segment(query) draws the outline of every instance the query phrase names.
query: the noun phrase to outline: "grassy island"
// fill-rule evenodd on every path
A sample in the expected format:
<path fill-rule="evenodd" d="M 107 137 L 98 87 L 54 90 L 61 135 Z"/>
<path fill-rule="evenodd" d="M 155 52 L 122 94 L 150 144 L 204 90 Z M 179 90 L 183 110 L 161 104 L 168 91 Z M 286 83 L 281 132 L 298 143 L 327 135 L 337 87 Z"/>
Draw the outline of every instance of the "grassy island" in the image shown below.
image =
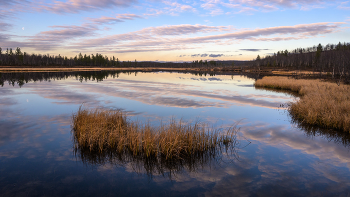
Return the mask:
<path fill-rule="evenodd" d="M 286 77 L 264 77 L 264 78 L 256 81 L 255 86 L 260 87 L 284 90 L 289 90 L 298 93 L 300 96 L 300 100 L 292 104 L 289 110 L 294 118 L 311 125 L 316 125 L 327 128 L 331 128 L 348 132 L 350 132 L 350 86 L 348 85 L 339 84 L 317 80 L 294 79 Z"/>
<path fill-rule="evenodd" d="M 236 143 L 236 128 L 232 127 L 223 133 L 218 129 L 210 128 L 204 123 L 184 123 L 181 121 L 170 120 L 168 124 L 162 124 L 156 128 L 149 123 L 143 124 L 137 122 L 128 120 L 126 115 L 123 111 L 102 109 L 99 108 L 90 110 L 80 107 L 77 113 L 72 116 L 73 126 L 73 137 L 79 149 L 88 150 L 92 152 L 97 152 L 112 151 L 120 154 L 125 153 L 146 158 L 176 159 L 187 158 L 211 152 L 215 152 L 217 148 L 226 147 L 224 148 L 234 147 Z"/>

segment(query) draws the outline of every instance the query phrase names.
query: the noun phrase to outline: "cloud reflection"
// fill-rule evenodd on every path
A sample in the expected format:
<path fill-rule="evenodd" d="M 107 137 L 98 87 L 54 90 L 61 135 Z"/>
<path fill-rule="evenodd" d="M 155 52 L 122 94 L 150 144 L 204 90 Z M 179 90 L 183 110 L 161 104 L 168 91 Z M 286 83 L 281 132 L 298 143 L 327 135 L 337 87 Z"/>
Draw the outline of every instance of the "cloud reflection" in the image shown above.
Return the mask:
<path fill-rule="evenodd" d="M 68 79 L 69 83 L 65 82 L 66 85 L 59 85 L 55 83 L 44 82 L 38 83 L 29 83 L 25 85 L 34 93 L 48 99 L 57 100 L 52 102 L 59 104 L 74 104 L 89 103 L 93 105 L 97 105 L 101 104 L 101 95 L 113 97 L 124 98 L 141 102 L 145 104 L 162 106 L 186 108 L 201 108 L 206 107 L 227 108 L 234 105 L 246 105 L 267 108 L 279 109 L 280 104 L 290 100 L 290 96 L 277 96 L 266 93 L 257 95 L 255 94 L 243 94 L 237 91 L 235 87 L 247 88 L 247 90 L 252 89 L 251 85 L 242 86 L 238 86 L 234 83 L 230 84 L 229 80 L 225 79 L 225 84 L 220 77 L 199 77 L 185 78 L 186 74 L 174 74 L 174 81 L 165 80 L 163 81 L 153 81 L 154 73 L 141 73 L 142 78 L 132 78 L 124 76 L 119 76 L 122 78 L 114 79 L 108 79 L 107 76 L 103 83 L 93 83 L 86 81 L 88 83 L 78 83 Z M 216 88 L 212 89 L 206 88 L 207 83 L 218 84 L 223 85 L 223 88 Z M 198 79 L 200 83 L 192 84 L 193 79 Z M 151 77 L 151 80 L 144 80 L 145 76 Z M 104 100 L 104 103 L 113 103 L 109 100 Z M 226 90 L 231 85 L 232 90 Z M 8 90 L 1 90 L 5 92 Z"/>
<path fill-rule="evenodd" d="M 274 108 L 290 97 L 268 92 L 263 93 L 255 91 L 249 92 L 250 87 L 243 87 L 243 92 L 238 91 L 233 84 L 217 86 L 215 91 L 208 86 L 208 81 L 201 80 L 195 83 L 174 81 L 143 81 L 142 76 L 138 81 L 134 78 L 112 79 L 105 79 L 102 83 L 74 81 L 70 78 L 65 81 L 29 83 L 17 92 L 12 89 L 0 88 L 0 116 L 7 118 L 0 120 L 0 158 L 9 160 L 15 157 L 24 156 L 22 160 L 32 164 L 37 160 L 46 167 L 47 172 L 57 167 L 60 171 L 62 177 L 59 181 L 54 181 L 50 184 L 64 183 L 75 185 L 87 179 L 96 182 L 95 177 L 100 178 L 102 184 L 108 185 L 110 180 L 104 178 L 113 174 L 111 180 L 119 176 L 116 172 L 123 171 L 123 182 L 135 180 L 133 176 L 135 165 L 126 165 L 122 168 L 106 164 L 97 166 L 97 170 L 93 170 L 82 180 L 80 175 L 87 172 L 75 172 L 73 166 L 84 169 L 80 163 L 68 163 L 72 158 L 70 132 L 70 113 L 52 117 L 49 113 L 41 116 L 26 116 L 19 108 L 11 109 L 18 104 L 13 94 L 20 95 L 34 94 L 50 100 L 54 104 L 79 104 L 86 102 L 91 105 L 113 105 L 113 97 L 129 99 L 151 105 L 192 108 L 215 107 L 228 107 L 235 105 L 257 106 L 267 108 Z M 204 167 L 194 173 L 187 169 L 175 175 L 171 184 L 158 173 L 153 180 L 145 183 L 158 184 L 157 187 L 179 194 L 187 194 L 211 196 L 277 196 L 281 195 L 302 196 L 318 196 L 323 195 L 336 196 L 349 193 L 349 171 L 350 167 L 349 142 L 346 137 L 320 131 L 314 132 L 301 128 L 291 127 L 289 122 L 280 124 L 276 123 L 265 123 L 245 122 L 241 126 L 241 132 L 243 136 L 252 142 L 247 149 L 239 149 L 239 161 L 231 162 L 226 160 L 214 168 Z M 44 184 L 25 179 L 22 190 Z M 136 166 L 140 170 L 145 164 L 141 162 Z M 229 117 L 219 117 L 228 122 Z M 8 177 L 18 172 L 11 171 Z M 17 175 L 18 180 L 22 180 L 23 176 Z M 11 168 L 7 166 L 4 171 Z"/>
<path fill-rule="evenodd" d="M 238 162 L 221 166 L 221 168 L 209 169 L 201 173 L 189 173 L 176 177 L 173 189 L 181 191 L 185 188 L 189 191 L 198 184 L 211 189 L 206 189 L 205 196 L 278 196 L 282 195 L 293 196 L 334 196 L 348 194 L 350 186 L 349 164 L 350 164 L 349 153 L 349 149 L 341 144 L 331 142 L 321 136 L 316 136 L 311 139 L 305 136 L 303 132 L 294 128 L 289 128 L 285 126 L 277 126 L 266 124 L 257 124 L 253 125 L 242 125 L 241 130 L 243 135 L 254 143 L 248 147 L 254 150 L 246 152 L 243 148 L 240 152 L 240 157 Z M 191 188 L 182 187 L 183 183 L 189 182 L 193 187 Z"/>

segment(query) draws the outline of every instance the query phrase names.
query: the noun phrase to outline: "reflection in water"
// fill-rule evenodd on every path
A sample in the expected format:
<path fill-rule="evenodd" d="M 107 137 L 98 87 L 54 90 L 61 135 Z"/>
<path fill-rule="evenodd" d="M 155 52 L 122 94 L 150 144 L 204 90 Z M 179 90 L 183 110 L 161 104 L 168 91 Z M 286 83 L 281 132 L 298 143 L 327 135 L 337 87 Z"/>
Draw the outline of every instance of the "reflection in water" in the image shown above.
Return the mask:
<path fill-rule="evenodd" d="M 32 82 L 41 81 L 62 80 L 66 79 L 70 77 L 74 77 L 81 82 L 89 80 L 90 81 L 96 81 L 98 82 L 108 78 L 109 77 L 118 78 L 120 73 L 126 73 L 131 74 L 131 72 L 125 71 L 122 72 L 118 71 L 81 71 L 77 72 L 33 72 L 21 73 L 17 72 L 13 73 L 0 73 L 0 86 L 4 86 L 5 81 L 6 82 L 13 86 L 17 84 L 21 87 L 25 84 Z"/>
<path fill-rule="evenodd" d="M 336 143 L 341 144 L 346 147 L 350 147 L 350 133 L 348 133 L 341 131 L 332 129 L 324 128 L 321 127 L 316 125 L 311 125 L 304 123 L 296 118 L 293 114 L 292 115 L 288 109 L 289 116 L 291 120 L 291 123 L 295 125 L 297 128 L 305 132 L 307 136 L 311 137 L 314 136 L 320 136 L 325 138 L 329 141 L 332 141 Z M 275 92 L 288 94 L 293 96 L 296 97 L 301 96 L 297 93 L 292 91 L 286 90 L 277 90 L 272 88 L 256 87 L 254 88 L 258 90 L 263 90 Z M 292 103 L 288 103 L 284 104 L 281 104 L 281 107 L 288 106 L 292 105 L 290 104 Z"/>
<path fill-rule="evenodd" d="M 306 126 L 296 122 L 292 125 L 287 111 L 276 107 L 293 100 L 293 96 L 254 89 L 252 81 L 243 76 L 209 76 L 205 77 L 198 75 L 171 73 L 114 73 L 117 79 L 113 79 L 113 72 L 103 72 L 60 73 L 2 73 L 0 78 L 4 86 L 0 88 L 0 177 L 0 196 L 113 196 L 117 194 L 121 196 L 279 196 L 346 196 L 350 194 L 350 172 L 349 137 L 346 133 Z M 70 117 L 83 101 L 91 107 L 120 108 L 140 114 L 141 121 L 149 119 L 162 120 L 174 115 L 178 118 L 182 117 L 187 120 L 196 117 L 214 124 L 228 125 L 242 119 L 239 136 L 252 142 L 245 148 L 247 142 L 242 139 L 240 145 L 231 152 L 224 149 L 193 157 L 167 161 L 160 159 L 136 157 L 125 152 L 121 154 L 111 151 L 96 152 L 72 147 L 72 138 Z M 31 83 L 44 80 L 52 82 Z M 140 177 L 135 173 L 146 174 Z M 262 105 L 262 101 L 269 101 Z M 227 162 L 228 155 L 231 162 Z"/>
<path fill-rule="evenodd" d="M 167 159 L 164 157 L 145 157 L 141 155 L 133 155 L 131 152 L 127 151 L 120 153 L 116 151 L 109 150 L 99 151 L 91 151 L 86 148 L 81 148 L 75 147 L 74 152 L 77 158 L 81 159 L 84 164 L 91 165 L 104 165 L 109 164 L 113 165 L 117 167 L 124 167 L 128 166 L 132 168 L 134 172 L 141 174 L 146 174 L 150 179 L 155 175 L 159 175 L 166 176 L 170 179 L 178 174 L 185 172 L 196 172 L 202 169 L 207 168 L 211 168 L 219 165 L 222 161 L 223 157 L 229 157 L 233 161 L 238 159 L 237 146 L 229 149 L 222 148 L 218 148 L 207 151 L 200 153 L 194 154 L 190 157 L 184 157 L 180 159 Z"/>
<path fill-rule="evenodd" d="M 238 129 L 234 126 L 227 128 L 217 129 L 207 123 L 200 122 L 188 123 L 178 120 L 172 119 L 167 123 L 156 126 L 148 121 L 148 123 L 144 124 L 137 121 L 131 121 L 123 111 L 108 110 L 99 108 L 95 109 L 87 109 L 81 106 L 78 111 L 72 118 L 72 133 L 75 153 L 79 152 L 81 160 L 93 164 L 101 164 L 105 163 L 105 157 L 110 162 L 118 164 L 130 162 L 133 167 L 141 171 L 142 165 L 148 175 L 156 174 L 164 174 L 165 171 L 169 171 L 170 175 L 185 168 L 190 171 L 197 169 L 197 165 L 202 166 L 213 161 L 217 161 L 218 157 L 222 157 L 222 151 L 224 150 L 226 154 L 230 151 L 230 155 L 238 153 L 235 150 L 238 143 L 237 138 L 237 133 Z"/>
<path fill-rule="evenodd" d="M 3 87 L 6 82 L 10 85 L 15 86 L 16 84 L 21 87 L 25 84 L 29 83 L 29 82 L 58 80 L 62 80 L 66 79 L 70 77 L 74 77 L 81 82 L 84 81 L 95 81 L 100 82 L 106 79 L 111 78 L 118 78 L 121 73 L 131 75 L 136 75 L 140 72 L 145 73 L 150 73 L 155 71 L 110 71 L 105 70 L 101 71 L 84 71 L 62 72 L 28 72 L 20 73 L 22 72 L 8 73 L 0 73 L 0 85 Z M 216 76 L 215 72 L 189 71 L 176 71 L 179 73 L 189 73 L 196 76 Z M 250 75 L 245 75 L 249 78 L 255 79 L 254 73 Z M 234 74 L 229 72 L 227 73 L 219 73 L 221 74 L 232 75 Z M 219 78 L 212 78 L 211 80 L 217 79 Z"/>
<path fill-rule="evenodd" d="M 257 90 L 264 90 L 268 92 L 284 93 L 296 97 L 301 96 L 297 93 L 292 91 L 282 89 L 278 89 L 263 87 L 255 87 L 255 86 L 253 87 Z"/>
<path fill-rule="evenodd" d="M 317 126 L 306 124 L 292 117 L 292 123 L 299 129 L 305 132 L 308 137 L 313 137 L 320 136 L 326 139 L 335 143 L 343 145 L 345 147 L 349 147 L 350 149 L 350 133 L 348 133 L 341 131 L 331 129 L 323 128 Z"/>
<path fill-rule="evenodd" d="M 19 73 L 3 73 L 0 80 L 3 86 L 6 81 L 13 86 L 17 84 L 21 86 L 32 81 L 41 81 L 62 80 L 75 78 L 80 81 L 95 81 L 100 82 L 104 80 L 109 82 L 103 84 L 99 83 L 94 83 L 74 84 L 67 80 L 66 84 L 71 84 L 69 89 L 64 86 L 50 83 L 40 84 L 41 88 L 36 84 L 27 84 L 37 93 L 44 97 L 54 100 L 60 100 L 60 102 L 54 101 L 58 104 L 79 104 L 83 103 L 98 104 L 101 94 L 111 97 L 118 98 L 124 98 L 137 101 L 151 105 L 175 107 L 188 108 L 203 108 L 207 107 L 222 108 L 227 108 L 233 105 L 247 105 L 271 108 L 277 108 L 278 104 L 278 99 L 289 99 L 289 97 L 282 97 L 264 94 L 256 95 L 255 94 L 245 95 L 238 94 L 229 87 L 229 84 L 235 85 L 234 80 L 230 80 L 224 81 L 225 77 L 217 78 L 219 77 L 208 77 L 208 82 L 211 82 L 208 90 L 204 89 L 198 89 L 198 86 L 187 79 L 176 79 L 169 81 L 151 81 L 157 78 L 157 74 L 143 73 L 141 77 L 126 77 L 126 75 L 136 76 L 138 72 L 102 71 L 91 71 L 86 72 L 65 72 Z M 226 84 L 227 88 L 217 88 L 217 84 Z M 201 76 L 204 74 L 191 72 L 192 75 Z M 187 76 L 176 73 L 172 76 Z M 151 80 L 144 76 L 152 76 Z M 109 79 L 117 77 L 117 80 Z M 159 71 L 158 76 L 163 74 Z M 234 76 L 240 79 L 241 76 Z M 72 88 L 77 88 L 73 92 Z M 123 73 L 122 77 L 119 76 Z"/>

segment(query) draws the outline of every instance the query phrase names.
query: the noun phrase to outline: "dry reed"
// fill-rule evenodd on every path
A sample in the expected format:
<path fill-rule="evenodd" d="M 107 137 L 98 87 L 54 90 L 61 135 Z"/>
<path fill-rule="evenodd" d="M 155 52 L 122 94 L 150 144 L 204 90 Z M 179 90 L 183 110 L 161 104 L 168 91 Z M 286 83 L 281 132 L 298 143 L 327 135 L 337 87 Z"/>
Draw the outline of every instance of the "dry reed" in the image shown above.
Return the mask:
<path fill-rule="evenodd" d="M 236 127 L 229 128 L 224 134 L 217 129 L 210 128 L 204 123 L 197 122 L 192 124 L 188 124 L 173 119 L 167 124 L 163 124 L 158 127 L 151 126 L 151 123 L 142 124 L 128 120 L 126 114 L 120 111 L 101 109 L 88 110 L 80 107 L 77 113 L 73 115 L 73 136 L 76 146 L 82 150 L 88 150 L 91 152 L 99 152 L 112 151 L 118 153 L 126 153 L 135 156 L 140 156 L 144 158 L 155 158 L 170 159 L 183 158 L 205 153 L 212 151 L 218 147 L 233 147 L 236 142 Z"/>
<path fill-rule="evenodd" d="M 260 87 L 286 90 L 290 90 L 297 93 L 301 96 L 299 100 L 291 105 L 290 110 L 293 117 L 307 124 L 316 125 L 327 128 L 332 128 L 350 133 L 350 86 L 346 85 L 338 85 L 334 83 L 319 81 L 321 80 L 316 80 L 294 79 L 286 77 L 264 77 L 264 78 L 256 81 L 255 86 Z"/>

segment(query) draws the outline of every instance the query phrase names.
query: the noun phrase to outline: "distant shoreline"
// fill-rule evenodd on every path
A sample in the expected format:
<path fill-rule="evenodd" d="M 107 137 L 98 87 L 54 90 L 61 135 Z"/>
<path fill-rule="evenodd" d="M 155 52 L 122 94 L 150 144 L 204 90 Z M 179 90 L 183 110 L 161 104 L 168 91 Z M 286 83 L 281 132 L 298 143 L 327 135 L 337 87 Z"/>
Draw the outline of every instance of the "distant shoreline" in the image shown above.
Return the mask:
<path fill-rule="evenodd" d="M 0 67 L 0 72 L 61 72 L 68 71 L 66 72 L 75 71 L 116 71 L 120 70 L 122 71 L 131 70 L 129 71 L 138 70 L 142 70 L 146 71 L 157 70 L 193 70 L 191 71 L 200 70 L 197 68 L 125 68 L 105 67 L 104 68 L 98 67 L 75 67 L 71 68 L 55 67 L 44 67 L 40 68 L 36 67 L 36 68 L 29 67 L 25 68 L 15 67 Z"/>
<path fill-rule="evenodd" d="M 220 67 L 204 68 L 194 67 L 190 68 L 188 67 L 184 68 L 178 67 L 117 67 L 73 67 L 69 68 L 65 67 L 16 67 L 4 66 L 0 66 L 0 72 L 63 72 L 86 71 L 119 71 L 117 70 L 124 71 L 191 71 L 214 72 L 226 71 L 237 72 L 242 72 L 242 68 L 234 68 Z M 243 72 L 247 71 L 246 70 L 250 71 L 252 69 L 243 69 Z M 265 72 L 267 71 L 263 71 L 261 72 Z"/>
<path fill-rule="evenodd" d="M 89 71 L 149 71 L 147 72 L 156 71 L 181 71 L 204 72 L 222 72 L 245 73 L 258 73 L 270 75 L 288 76 L 295 75 L 307 75 L 311 76 L 320 75 L 320 72 L 315 72 L 308 70 L 287 69 L 275 68 L 262 68 L 259 70 L 255 68 L 247 67 L 237 67 L 233 68 L 223 67 L 205 68 L 201 67 L 201 68 L 197 67 L 189 68 L 158 67 L 117 67 L 119 68 L 113 67 L 69 67 L 71 68 L 63 67 L 20 67 L 0 66 L 0 73 L 15 72 L 66 72 Z M 327 72 L 323 72 L 322 75 L 327 75 Z"/>

